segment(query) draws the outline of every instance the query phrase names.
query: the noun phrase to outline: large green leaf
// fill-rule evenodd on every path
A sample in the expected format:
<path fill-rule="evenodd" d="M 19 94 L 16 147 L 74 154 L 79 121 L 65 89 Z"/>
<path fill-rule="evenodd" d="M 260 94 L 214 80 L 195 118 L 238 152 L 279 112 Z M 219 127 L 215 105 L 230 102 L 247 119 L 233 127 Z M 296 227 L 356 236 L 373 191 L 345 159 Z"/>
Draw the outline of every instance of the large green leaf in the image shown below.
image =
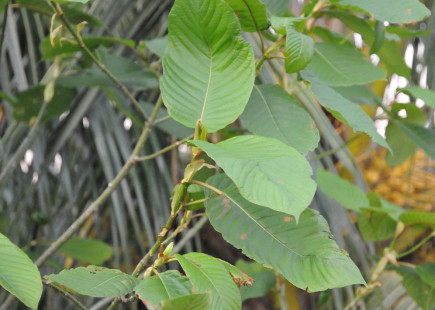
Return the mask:
<path fill-rule="evenodd" d="M 118 270 L 91 265 L 86 268 L 84 267 L 80 267 L 73 269 L 64 270 L 57 274 L 52 274 L 44 277 L 49 281 L 59 284 L 71 291 L 78 294 L 95 297 L 119 297 L 133 292 L 133 289 L 139 280 Z"/>
<path fill-rule="evenodd" d="M 347 5 L 360 8 L 372 14 L 376 19 L 393 23 L 407 23 L 419 21 L 430 15 L 430 11 L 418 0 L 363 0 L 365 1 L 357 0 L 338 0 L 337 2 L 341 5 Z"/>
<path fill-rule="evenodd" d="M 201 310 L 210 309 L 211 297 L 209 293 L 205 293 L 201 294 L 194 294 L 177 297 L 172 299 L 163 301 L 162 304 L 162 308 L 166 310 Z"/>
<path fill-rule="evenodd" d="M 210 310 L 216 310 L 220 309 L 224 310 L 241 309 L 241 299 L 239 291 L 236 285 L 225 268 L 220 261 L 212 257 L 202 253 L 188 253 L 190 254 L 181 255 L 177 254 L 175 255 L 180 264 L 193 285 L 196 293 L 202 293 L 211 292 L 212 298 Z"/>
<path fill-rule="evenodd" d="M 414 268 L 402 265 L 396 269 L 403 278 L 403 284 L 405 288 L 408 293 L 417 303 L 423 310 L 433 310 L 435 306 L 435 288 L 432 287 L 424 281 L 423 281 Z"/>
<path fill-rule="evenodd" d="M 319 134 L 311 117 L 291 96 L 280 87 L 276 85 L 260 85 L 254 87 L 250 98 L 244 112 L 241 117 L 244 121 L 247 128 L 254 134 L 268 137 L 275 138 L 288 145 L 293 147 L 303 154 L 313 150 L 317 147 L 319 140 Z"/>
<path fill-rule="evenodd" d="M 310 62 L 313 56 L 314 52 L 314 42 L 311 37 L 301 33 L 296 30 L 293 23 L 289 21 L 286 26 L 286 33 L 285 58 L 285 67 L 287 73 L 295 73 L 305 68 Z"/>
<path fill-rule="evenodd" d="M 433 130 L 425 128 L 417 124 L 405 123 L 401 121 L 395 121 L 396 124 L 404 134 L 433 159 L 435 159 L 435 133 Z"/>
<path fill-rule="evenodd" d="M 352 184 L 348 181 L 343 179 L 336 175 L 322 169 L 318 169 L 316 173 L 317 179 L 317 183 L 319 187 L 325 194 L 339 202 L 343 207 L 356 211 L 359 211 L 361 207 L 368 207 L 370 204 L 366 196 L 359 187 Z"/>
<path fill-rule="evenodd" d="M 287 0 L 261 0 L 262 2 L 266 4 L 268 14 L 271 15 L 279 16 L 283 16 L 287 14 L 288 13 L 288 9 L 289 3 Z"/>
<path fill-rule="evenodd" d="M 371 136 L 376 143 L 387 148 L 390 148 L 384 139 L 377 131 L 372 120 L 360 106 L 348 100 L 333 89 L 329 87 L 324 83 L 314 76 L 311 72 L 304 70 L 302 76 L 311 82 L 311 89 L 312 91 L 319 101 L 319 103 L 323 106 L 339 120 L 351 127 L 355 132 L 363 132 Z"/>
<path fill-rule="evenodd" d="M 254 57 L 252 49 L 240 36 L 240 27 L 237 18 L 231 8 L 224 0 L 176 0 L 168 19 L 168 44 L 163 61 L 164 76 L 161 80 L 161 88 L 164 102 L 173 118 L 188 127 L 194 127 L 199 118 L 209 132 L 214 132 L 233 122 L 242 112 L 249 98 L 253 85 L 255 72 Z"/>
<path fill-rule="evenodd" d="M 346 45 L 341 45 L 330 43 L 316 43 L 314 50 L 315 52 L 313 57 L 307 68 L 323 82 L 330 86 L 348 86 L 368 83 L 385 78 L 385 71 L 372 65 L 372 64 L 364 59 L 363 55 L 354 48 Z"/>
<path fill-rule="evenodd" d="M 263 3 L 258 0 L 224 0 L 229 4 L 236 14 L 239 19 L 241 26 L 242 30 L 249 32 L 254 32 L 266 29 L 270 26 L 269 25 L 266 13 L 266 7 Z"/>
<path fill-rule="evenodd" d="M 113 256 L 114 252 L 111 246 L 99 240 L 93 239 L 88 239 L 73 237 L 67 241 L 60 249 L 61 252 L 66 255 L 83 262 L 98 265 L 109 259 Z"/>
<path fill-rule="evenodd" d="M 423 100 L 426 105 L 430 107 L 435 108 L 435 91 L 428 89 L 424 89 L 419 87 L 413 86 L 408 87 L 396 89 L 399 91 L 416 98 Z"/>
<path fill-rule="evenodd" d="M 188 279 L 180 274 L 178 271 L 170 270 L 152 277 L 148 277 L 139 282 L 134 288 L 135 293 L 149 309 L 161 309 L 160 304 L 162 301 L 175 298 L 180 296 L 192 294 L 192 285 Z"/>
<path fill-rule="evenodd" d="M 254 282 L 252 286 L 243 287 L 240 289 L 242 300 L 253 298 L 261 297 L 269 293 L 272 288 L 276 285 L 276 278 L 275 273 L 271 270 L 264 267 L 260 264 L 256 262 L 247 262 L 243 260 L 238 260 L 236 263 L 236 267 L 237 267 L 246 273 L 254 279 Z"/>
<path fill-rule="evenodd" d="M 236 247 L 242 249 L 244 254 L 262 264 L 268 265 L 278 271 L 288 280 L 296 286 L 311 292 L 325 290 L 329 288 L 346 286 L 359 283 L 365 283 L 358 269 L 346 253 L 340 250 L 331 235 L 326 221 L 315 211 L 308 209 L 301 215 L 298 224 L 292 216 L 250 203 L 241 196 L 236 187 L 226 175 L 220 174 L 209 179 L 209 184 L 223 191 L 223 195 L 209 199 L 206 203 L 207 216 L 215 229 L 221 233 L 226 240 Z"/>
<path fill-rule="evenodd" d="M 232 138 L 216 144 L 200 141 L 192 141 L 195 145 L 204 150 L 226 173 L 235 183 L 245 199 L 257 204 L 282 212 L 293 215 L 297 218 L 310 203 L 315 193 L 316 184 L 310 177 L 312 173 L 311 167 L 305 158 L 299 152 L 277 140 L 263 137 L 246 135 Z"/>
<path fill-rule="evenodd" d="M 14 113 L 14 118 L 19 121 L 27 122 L 38 115 L 44 101 L 44 93 L 45 85 L 38 85 L 28 89 L 17 94 L 16 95 L 16 100 L 10 104 L 12 104 Z M 42 117 L 42 121 L 47 121 L 62 114 L 64 112 L 69 109 L 72 100 L 75 94 L 75 90 L 60 86 L 55 86 L 54 95 Z"/>
<path fill-rule="evenodd" d="M 16 246 L 4 235 L 0 234 L 0 285 L 6 290 L 14 295 L 28 307 L 35 309 L 37 308 L 43 290 L 41 278 L 38 268 L 22 250 Z"/>
<path fill-rule="evenodd" d="M 407 211 L 401 214 L 399 218 L 399 220 L 405 224 L 407 226 L 428 227 L 434 229 L 435 227 L 435 213 L 429 212 L 410 210 L 412 211 Z"/>

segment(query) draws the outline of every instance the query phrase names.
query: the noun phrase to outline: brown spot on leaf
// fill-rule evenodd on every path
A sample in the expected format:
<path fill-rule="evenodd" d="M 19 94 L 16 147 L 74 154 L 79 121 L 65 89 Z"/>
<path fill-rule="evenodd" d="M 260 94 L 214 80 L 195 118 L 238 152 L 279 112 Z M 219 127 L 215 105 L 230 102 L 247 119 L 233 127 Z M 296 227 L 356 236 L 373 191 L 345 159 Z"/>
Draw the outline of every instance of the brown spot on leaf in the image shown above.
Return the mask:
<path fill-rule="evenodd" d="M 243 234 L 239 237 L 243 240 L 246 239 L 247 235 L 248 234 Z"/>
<path fill-rule="evenodd" d="M 288 222 L 291 221 L 292 218 L 290 217 L 285 217 L 284 220 L 284 222 Z"/>
<path fill-rule="evenodd" d="M 408 9 L 407 12 L 408 15 L 411 15 L 412 11 L 412 9 Z"/>
<path fill-rule="evenodd" d="M 283 185 L 284 185 L 284 182 L 279 180 L 277 180 L 276 183 Z"/>

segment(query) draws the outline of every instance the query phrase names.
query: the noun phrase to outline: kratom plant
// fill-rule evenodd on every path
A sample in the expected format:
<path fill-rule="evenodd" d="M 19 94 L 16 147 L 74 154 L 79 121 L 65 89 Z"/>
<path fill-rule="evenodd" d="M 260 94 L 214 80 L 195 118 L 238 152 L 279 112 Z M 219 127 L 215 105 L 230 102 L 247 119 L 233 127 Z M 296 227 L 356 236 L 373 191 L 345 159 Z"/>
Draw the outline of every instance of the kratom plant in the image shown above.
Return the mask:
<path fill-rule="evenodd" d="M 274 273 L 270 284 L 259 289 L 249 274 L 250 269 L 257 268 L 257 273 L 271 270 L 300 289 L 313 292 L 360 284 L 346 308 L 352 307 L 380 286 L 379 277 L 388 265 L 400 274 L 409 293 L 423 309 L 434 309 L 435 265 L 431 263 L 415 266 L 400 264 L 399 259 L 414 251 L 435 235 L 435 215 L 425 212 L 404 210 L 372 193 L 365 194 L 357 187 L 329 172 L 319 169 L 314 180 L 310 161 L 320 160 L 323 155 L 313 155 L 325 125 L 312 117 L 319 104 L 336 119 L 358 132 L 364 133 L 380 146 L 388 149 L 388 160 L 396 165 L 412 155 L 418 146 L 435 159 L 435 133 L 424 127 L 426 115 L 413 104 L 397 104 L 387 108 L 375 94 L 369 96 L 373 104 L 378 105 L 389 119 L 386 140 L 377 131 L 373 121 L 361 106 L 351 101 L 352 92 L 368 90 L 362 85 L 386 78 L 387 72 L 408 76 L 409 71 L 394 41 L 395 36 L 413 36 L 413 31 L 401 24 L 419 21 L 431 13 L 419 1 L 375 0 L 360 1 L 352 0 L 309 1 L 299 17 L 292 16 L 274 0 L 175 0 L 168 19 L 168 37 L 147 43 L 147 47 L 162 58 L 162 69 L 155 63 L 145 78 L 134 62 L 125 60 L 122 68 L 110 67 L 108 51 L 101 47 L 120 43 L 135 49 L 134 42 L 112 38 L 84 37 L 81 33 L 86 23 L 62 8 L 65 2 L 85 1 L 43 1 L 44 8 L 53 13 L 50 36 L 40 45 L 44 59 L 55 59 L 43 85 L 5 98 L 13 105 L 16 119 L 29 121 L 26 102 L 30 97 L 37 108 L 30 138 L 37 132 L 41 122 L 64 112 L 61 102 L 67 98 L 75 87 L 89 86 L 116 86 L 136 110 L 135 120 L 143 121 L 143 130 L 129 159 L 106 189 L 34 263 L 5 236 L 0 235 L 0 284 L 29 307 L 36 309 L 43 289 L 42 282 L 59 290 L 79 307 L 85 308 L 72 294 L 114 299 L 108 309 L 139 299 L 150 309 L 241 309 L 243 296 L 263 296 L 274 286 Z M 80 241 L 72 236 L 110 195 L 125 177 L 133 165 L 156 157 L 185 143 L 191 147 L 191 158 L 172 194 L 170 215 L 155 242 L 130 275 L 118 270 L 92 265 L 65 270 L 41 278 L 38 268 L 60 249 L 72 256 Z M 356 214 L 360 231 L 366 241 L 389 241 L 371 276 L 365 279 L 349 255 L 337 245 L 326 221 L 318 211 L 308 208 L 318 187 L 325 193 Z M 190 225 L 192 218 L 206 216 L 214 228 L 231 244 L 257 263 L 233 265 L 203 253 L 172 254 L 176 237 Z M 151 155 L 138 156 L 162 108 L 162 103 L 166 106 L 169 117 L 194 131 L 194 135 L 179 141 Z M 136 79 L 159 80 L 161 93 L 150 114 L 135 98 L 124 84 L 122 75 L 138 69 Z M 319 18 L 337 19 L 362 36 L 371 53 L 378 55 L 383 66 L 377 68 L 346 38 L 315 24 Z M 62 76 L 62 71 L 69 61 L 66 56 L 81 50 L 100 70 L 88 70 L 79 77 Z M 404 231 L 424 227 L 426 235 L 416 246 L 402 253 L 395 253 L 394 246 Z M 427 107 L 435 107 L 434 92 L 417 87 L 409 87 L 399 90 L 423 100 Z M 169 262 L 178 262 L 182 271 L 166 270 Z M 13 161 L 1 171 L 0 181 L 6 177 L 13 165 Z M 270 65 L 275 72 L 273 77 L 265 76 L 262 69 Z M 398 115 L 403 108 L 408 113 L 405 119 Z M 144 46 L 139 44 L 136 51 L 139 56 Z M 100 78 L 97 85 L 92 84 L 96 75 Z M 110 251 L 102 244 L 100 252 Z M 26 140 L 18 153 L 27 147 Z"/>

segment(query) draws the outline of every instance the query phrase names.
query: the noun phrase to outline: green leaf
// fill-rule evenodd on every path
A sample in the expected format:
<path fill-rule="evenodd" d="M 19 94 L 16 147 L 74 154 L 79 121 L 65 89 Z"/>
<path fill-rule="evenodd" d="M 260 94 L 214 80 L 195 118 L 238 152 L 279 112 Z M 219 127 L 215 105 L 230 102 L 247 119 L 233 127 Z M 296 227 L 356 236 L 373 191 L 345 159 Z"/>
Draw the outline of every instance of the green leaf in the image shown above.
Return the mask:
<path fill-rule="evenodd" d="M 308 113 L 286 92 L 280 86 L 267 84 L 269 85 L 264 85 L 254 86 L 251 96 L 244 112 L 241 117 L 248 130 L 257 135 L 269 137 L 277 139 L 286 144 L 293 147 L 303 154 L 313 150 L 317 147 L 320 137 L 313 121 Z"/>
<path fill-rule="evenodd" d="M 139 282 L 134 288 L 135 293 L 149 309 L 162 309 L 159 306 L 162 301 L 186 295 L 192 294 L 192 285 L 188 279 L 180 274 L 178 271 L 170 270 L 152 277 L 148 277 Z"/>
<path fill-rule="evenodd" d="M 435 263 L 431 262 L 432 263 L 425 263 L 418 266 L 415 269 L 417 273 L 421 278 L 422 280 L 428 284 L 433 288 L 435 288 Z"/>
<path fill-rule="evenodd" d="M 382 62 L 388 70 L 401 76 L 408 78 L 410 75 L 410 71 L 405 62 L 401 50 L 396 42 L 389 40 L 384 40 L 382 47 L 377 53 Z M 374 31 L 366 21 L 357 16 L 346 11 L 343 11 L 336 9 L 329 11 L 350 28 L 356 32 L 362 35 L 364 41 L 369 45 L 374 44 L 375 39 L 375 35 Z"/>
<path fill-rule="evenodd" d="M 45 85 L 38 85 L 28 89 L 17 94 L 16 95 L 16 100 L 12 104 L 14 113 L 14 117 L 17 121 L 26 122 L 30 121 L 32 118 L 37 116 L 42 106 L 44 99 L 44 91 Z M 75 95 L 75 91 L 71 89 L 59 86 L 56 86 L 53 98 L 48 105 L 42 118 L 43 122 L 47 121 L 62 114 L 64 112 L 69 109 L 71 101 L 72 101 Z"/>
<path fill-rule="evenodd" d="M 246 286 L 252 286 L 254 282 L 254 280 L 241 270 L 237 267 L 225 261 L 221 260 L 219 261 L 222 263 L 233 279 L 233 280 L 239 287 Z"/>
<path fill-rule="evenodd" d="M 241 30 L 249 32 L 254 32 L 266 29 L 270 26 L 269 25 L 266 13 L 266 7 L 263 3 L 258 0 L 225 0 L 231 7 L 233 9 L 239 20 L 241 25 Z"/>
<path fill-rule="evenodd" d="M 286 26 L 286 30 L 287 36 L 286 35 L 285 58 L 285 67 L 287 73 L 294 73 L 298 72 L 306 67 L 310 62 L 314 54 L 314 42 L 311 37 L 296 31 L 292 22 L 288 22 Z"/>
<path fill-rule="evenodd" d="M 425 36 L 430 34 L 430 29 L 421 30 L 411 29 L 410 29 L 405 26 L 390 25 L 386 27 L 386 31 L 389 33 L 395 34 L 401 37 L 418 37 Z"/>
<path fill-rule="evenodd" d="M 334 199 L 338 202 L 344 207 L 351 210 L 359 211 L 361 207 L 366 207 L 370 205 L 370 204 L 366 196 L 359 187 L 352 184 L 348 181 L 343 179 L 336 175 L 322 169 L 318 169 L 316 173 L 317 177 L 317 183 L 320 189 L 328 196 Z"/>
<path fill-rule="evenodd" d="M 167 36 L 163 36 L 165 37 L 156 38 L 151 40 L 147 40 L 145 41 L 146 45 L 146 49 L 147 48 L 152 52 L 158 56 L 162 58 L 166 49 L 168 38 Z"/>
<path fill-rule="evenodd" d="M 95 297 L 119 297 L 133 292 L 133 289 L 139 280 L 118 270 L 91 265 L 86 268 L 84 267 L 80 267 L 73 269 L 64 270 L 57 274 L 53 274 L 43 277 L 47 280 L 63 286 L 74 293 Z"/>
<path fill-rule="evenodd" d="M 371 63 L 365 60 L 363 55 L 354 48 L 346 45 L 341 45 L 330 43 L 316 43 L 314 49 L 315 53 L 310 63 L 307 67 L 311 72 L 323 82 L 330 86 L 348 86 L 368 83 L 385 78 L 385 71 L 372 65 Z"/>
<path fill-rule="evenodd" d="M 396 269 L 399 274 L 403 277 L 403 284 L 405 288 L 408 293 L 417 303 L 423 310 L 433 310 L 435 305 L 435 289 L 422 280 L 414 268 L 402 265 Z"/>
<path fill-rule="evenodd" d="M 192 141 L 196 146 L 204 150 L 226 173 L 236 184 L 244 198 L 252 202 L 275 210 L 293 215 L 297 218 L 310 203 L 315 193 L 316 184 L 310 177 L 312 173 L 311 167 L 305 158 L 299 152 L 277 140 L 263 137 L 246 135 L 232 138 L 216 144 L 212 144 L 202 141 Z"/>
<path fill-rule="evenodd" d="M 358 227 L 365 241 L 383 241 L 388 239 L 394 236 L 397 221 L 392 218 L 386 211 L 381 208 L 361 208 L 361 211 L 358 215 Z"/>
<path fill-rule="evenodd" d="M 405 135 L 419 147 L 429 156 L 433 159 L 435 159 L 435 133 L 434 131 L 415 124 L 407 123 L 400 121 L 395 121 L 395 123 Z"/>
<path fill-rule="evenodd" d="M 375 19 L 392 23 L 407 23 L 419 21 L 430 15 L 430 11 L 418 0 L 364 0 L 365 1 L 357 0 L 342 0 L 337 2 L 341 5 L 347 5 L 360 8 L 367 12 L 371 13 Z"/>
<path fill-rule="evenodd" d="M 369 88 L 365 86 L 361 85 L 355 85 L 348 87 L 334 87 L 333 89 L 344 97 L 351 101 L 355 103 L 367 105 L 372 106 L 377 106 L 377 102 L 382 99 L 377 95 Z"/>
<path fill-rule="evenodd" d="M 242 298 L 244 300 L 251 298 L 256 298 L 264 296 L 275 286 L 276 282 L 276 278 L 275 273 L 271 270 L 264 267 L 260 264 L 256 262 L 247 262 L 239 259 L 236 263 L 236 267 L 240 269 L 246 273 L 255 280 L 254 281 L 253 285 L 249 287 L 243 287 L 240 289 Z"/>
<path fill-rule="evenodd" d="M 42 60 L 52 59 L 56 56 L 71 56 L 71 54 L 82 51 L 79 45 L 73 42 L 69 41 L 61 41 L 58 37 L 54 39 L 55 44 L 54 48 L 50 42 L 50 38 L 46 37 L 40 44 L 40 48 L 42 55 Z M 92 51 L 101 46 L 109 47 L 115 45 L 113 44 L 119 43 L 129 47 L 134 47 L 135 45 L 134 41 L 130 40 L 120 39 L 112 37 L 84 37 L 83 40 L 86 47 Z"/>
<path fill-rule="evenodd" d="M 181 310 L 179 309 L 188 310 L 199 310 L 210 309 L 211 297 L 209 293 L 202 294 L 194 294 L 182 296 L 173 299 L 162 301 L 162 309 L 169 310 Z"/>
<path fill-rule="evenodd" d="M 235 121 L 242 112 L 249 98 L 253 85 L 255 72 L 254 57 L 252 49 L 249 44 L 245 43 L 240 35 L 240 28 L 238 20 L 231 8 L 226 2 L 219 0 L 204 1 L 200 0 L 176 0 L 168 19 L 169 34 L 168 39 L 168 44 L 163 61 L 164 76 L 161 80 L 161 89 L 165 105 L 168 107 L 169 113 L 173 118 L 188 127 L 194 127 L 199 118 L 209 132 L 214 132 Z"/>
<path fill-rule="evenodd" d="M 363 132 L 369 135 L 376 143 L 389 149 L 389 145 L 377 131 L 372 120 L 360 106 L 346 99 L 333 89 L 329 87 L 317 78 L 313 76 L 311 72 L 304 70 L 302 74 L 304 78 L 311 82 L 311 90 L 318 99 L 320 104 L 326 108 L 336 118 L 352 128 L 355 132 Z"/>
<path fill-rule="evenodd" d="M 260 0 L 265 4 L 266 4 L 267 11 L 269 15 L 282 16 L 287 15 L 288 11 L 288 6 L 289 4 L 287 0 Z"/>
<path fill-rule="evenodd" d="M 359 283 L 365 283 L 358 269 L 346 253 L 340 250 L 331 235 L 326 221 L 317 212 L 310 209 L 304 210 L 297 224 L 294 217 L 250 203 L 241 196 L 236 187 L 226 175 L 220 174 L 209 179 L 208 183 L 224 192 L 221 196 L 209 199 L 206 203 L 206 211 L 212 225 L 229 242 L 236 247 L 242 249 L 243 253 L 258 262 L 272 267 L 297 287 L 312 292 Z"/>
<path fill-rule="evenodd" d="M 435 108 L 435 91 L 429 89 L 425 89 L 418 87 L 414 86 L 410 86 L 410 87 L 403 88 L 399 88 L 396 90 L 404 93 L 410 96 L 423 100 L 426 105 L 430 107 Z"/>
<path fill-rule="evenodd" d="M 85 4 L 86 3 L 90 1 L 88 0 L 53 0 L 54 2 L 61 3 L 67 3 L 72 2 Z"/>
<path fill-rule="evenodd" d="M 202 293 L 211 292 L 212 298 L 210 310 L 227 309 L 241 309 L 241 299 L 240 294 L 236 285 L 225 268 L 219 260 L 205 254 L 199 253 L 191 253 L 183 255 L 175 254 L 176 257 L 186 274 L 194 286 L 195 292 Z"/>
<path fill-rule="evenodd" d="M 101 241 L 94 239 L 86 239 L 75 237 L 70 238 L 60 249 L 63 254 L 83 262 L 92 264 L 97 265 L 101 264 L 112 257 L 114 253 L 112 247 L 105 243 Z"/>
<path fill-rule="evenodd" d="M 431 212 L 417 211 L 406 211 L 400 215 L 399 220 L 405 224 L 407 226 L 428 227 L 434 229 L 435 227 L 435 214 Z"/>
<path fill-rule="evenodd" d="M 389 166 L 396 166 L 402 163 L 415 153 L 416 149 L 416 145 L 409 139 L 395 123 L 390 121 L 387 126 L 385 134 L 387 143 L 390 145 L 393 154 L 389 153 L 386 154 L 386 161 Z"/>
<path fill-rule="evenodd" d="M 36 310 L 43 290 L 41 278 L 38 268 L 23 251 L 11 242 L 7 237 L 0 233 L 0 285 L 6 290 L 15 296 L 28 307 Z"/>

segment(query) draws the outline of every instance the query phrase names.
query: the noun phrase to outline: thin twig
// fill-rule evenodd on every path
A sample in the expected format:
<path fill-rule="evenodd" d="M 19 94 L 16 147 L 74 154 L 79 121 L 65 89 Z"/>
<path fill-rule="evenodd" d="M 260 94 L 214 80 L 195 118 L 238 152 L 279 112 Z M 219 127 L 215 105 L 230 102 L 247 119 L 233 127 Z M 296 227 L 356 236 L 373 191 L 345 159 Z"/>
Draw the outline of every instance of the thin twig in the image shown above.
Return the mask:
<path fill-rule="evenodd" d="M 86 307 L 76 298 L 64 289 L 54 283 L 52 283 L 48 281 L 44 281 L 45 284 L 58 291 L 67 299 L 73 302 L 79 309 L 86 310 Z"/>
<path fill-rule="evenodd" d="M 136 162 L 151 160 L 149 159 L 153 159 L 169 151 L 174 148 L 178 147 L 179 145 L 183 144 L 187 141 L 193 137 L 193 135 L 189 136 L 184 139 L 170 145 L 152 154 L 146 156 L 136 157 L 135 158 Z"/>
<path fill-rule="evenodd" d="M 423 239 L 416 245 L 409 250 L 399 254 L 397 256 L 398 259 L 408 255 L 412 253 L 422 246 L 424 244 L 430 239 L 435 236 L 435 231 Z"/>
<path fill-rule="evenodd" d="M 62 23 L 67 29 L 76 41 L 82 50 L 86 53 L 102 72 L 104 72 L 116 85 L 121 91 L 128 99 L 136 110 L 143 116 L 144 120 L 148 120 L 148 116 L 144 110 L 141 107 L 139 103 L 129 91 L 105 66 L 94 54 L 85 44 L 83 40 L 76 32 L 71 25 L 71 24 L 64 13 L 59 4 L 55 3 L 52 1 L 48 1 L 48 2 L 60 19 Z"/>
<path fill-rule="evenodd" d="M 362 135 L 361 133 L 358 133 L 348 140 L 339 146 L 335 148 L 324 152 L 310 158 L 309 161 L 312 161 L 319 160 L 335 153 L 339 151 L 344 148 L 352 142 L 354 141 Z"/>
<path fill-rule="evenodd" d="M 28 134 L 24 139 L 12 157 L 8 162 L 3 170 L 0 175 L 0 184 L 2 183 L 8 174 L 11 168 L 15 166 L 16 163 L 28 148 L 38 134 L 40 127 L 41 120 L 49 103 L 49 102 L 44 100 L 44 101 L 38 114 L 35 122 L 30 130 Z"/>
<path fill-rule="evenodd" d="M 196 180 L 192 180 L 191 182 L 192 184 L 196 184 L 202 187 L 209 189 L 214 192 L 218 194 L 218 195 L 222 195 L 223 193 L 222 191 L 206 183 Z"/>

